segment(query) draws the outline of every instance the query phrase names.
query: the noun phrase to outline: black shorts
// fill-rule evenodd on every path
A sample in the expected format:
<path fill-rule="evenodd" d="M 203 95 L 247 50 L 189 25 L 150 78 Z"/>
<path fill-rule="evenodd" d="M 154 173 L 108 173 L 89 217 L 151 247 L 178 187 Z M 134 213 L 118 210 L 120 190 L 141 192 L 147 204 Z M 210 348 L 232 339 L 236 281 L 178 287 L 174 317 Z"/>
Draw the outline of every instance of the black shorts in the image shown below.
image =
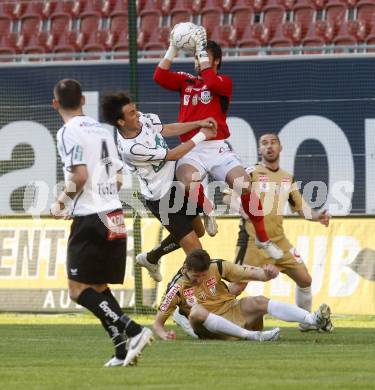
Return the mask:
<path fill-rule="evenodd" d="M 125 232 L 113 235 L 108 229 L 103 221 L 97 214 L 87 215 L 88 216 L 74 217 L 68 242 L 67 257 L 67 271 L 68 279 L 87 284 L 103 284 L 107 283 L 118 284 L 122 284 L 124 280 L 126 263 L 126 247 L 127 241 Z M 123 218 L 122 209 L 115 212 Z M 102 218 L 106 218 L 106 214 L 102 213 Z"/>
<path fill-rule="evenodd" d="M 160 206 L 163 205 L 169 204 L 169 209 L 173 208 L 175 200 L 175 190 L 172 189 L 172 191 L 159 200 L 146 200 L 146 204 L 152 213 L 172 235 L 177 243 L 179 243 L 181 239 L 193 231 L 193 227 L 192 222 L 202 210 L 198 207 L 191 209 L 188 203 L 188 199 L 185 197 L 182 205 L 179 210 L 171 213 L 160 213 Z"/>

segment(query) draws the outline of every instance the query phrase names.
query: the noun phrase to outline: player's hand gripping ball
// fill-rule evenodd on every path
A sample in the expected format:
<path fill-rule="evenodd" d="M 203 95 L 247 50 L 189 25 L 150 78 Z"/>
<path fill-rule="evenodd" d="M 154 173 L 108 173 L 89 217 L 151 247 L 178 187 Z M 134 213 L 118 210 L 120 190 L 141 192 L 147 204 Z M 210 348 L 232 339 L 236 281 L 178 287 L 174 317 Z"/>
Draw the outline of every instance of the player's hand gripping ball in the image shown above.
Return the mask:
<path fill-rule="evenodd" d="M 185 22 L 183 23 L 179 23 L 175 25 L 171 33 L 171 42 L 177 49 L 182 50 L 188 52 L 194 52 L 196 47 L 196 42 L 195 35 L 199 26 L 189 22 Z"/>

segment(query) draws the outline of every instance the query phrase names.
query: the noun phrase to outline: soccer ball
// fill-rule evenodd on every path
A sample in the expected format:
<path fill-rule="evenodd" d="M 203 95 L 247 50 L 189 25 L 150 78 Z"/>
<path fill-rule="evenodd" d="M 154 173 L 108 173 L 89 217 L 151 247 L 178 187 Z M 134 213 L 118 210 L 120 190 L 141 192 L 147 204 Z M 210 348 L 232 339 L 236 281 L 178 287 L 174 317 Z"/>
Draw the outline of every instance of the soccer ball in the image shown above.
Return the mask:
<path fill-rule="evenodd" d="M 172 36 L 172 43 L 179 49 L 189 52 L 193 52 L 195 49 L 195 41 L 193 38 L 194 34 L 199 26 L 189 22 L 183 22 L 185 23 L 180 23 L 176 25 L 173 29 Z"/>

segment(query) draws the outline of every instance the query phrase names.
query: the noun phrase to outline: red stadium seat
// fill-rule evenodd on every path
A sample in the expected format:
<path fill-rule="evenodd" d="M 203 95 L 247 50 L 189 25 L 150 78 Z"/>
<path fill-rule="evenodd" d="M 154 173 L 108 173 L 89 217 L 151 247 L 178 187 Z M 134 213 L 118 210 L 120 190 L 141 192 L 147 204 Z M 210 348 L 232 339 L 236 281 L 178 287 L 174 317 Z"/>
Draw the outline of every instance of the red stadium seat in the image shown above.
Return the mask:
<path fill-rule="evenodd" d="M 322 10 L 324 9 L 327 2 L 327 0 L 312 0 L 313 4 L 314 3 L 317 10 Z"/>
<path fill-rule="evenodd" d="M 214 29 L 217 25 L 221 25 L 223 20 L 223 11 L 221 8 L 217 7 L 205 7 L 201 12 L 201 24 L 206 30 L 208 35 L 212 34 L 212 33 Z"/>
<path fill-rule="evenodd" d="M 111 32 L 115 33 L 119 33 L 125 29 L 127 33 L 128 27 L 128 15 L 120 11 L 115 11 L 112 15 L 110 19 L 109 26 Z"/>
<path fill-rule="evenodd" d="M 263 10 L 263 22 L 268 28 L 270 32 L 270 36 L 273 37 L 278 25 L 283 23 L 285 20 L 285 15 L 286 15 L 284 6 L 278 5 L 266 5 Z"/>
<path fill-rule="evenodd" d="M 329 0 L 329 1 L 325 8 L 326 10 L 326 20 L 329 24 L 333 26 L 336 33 L 339 29 L 341 24 L 345 21 L 347 17 L 347 13 L 348 9 L 346 4 L 343 2 L 339 0 Z"/>
<path fill-rule="evenodd" d="M 21 6 L 16 10 L 18 16 L 21 20 L 21 33 L 26 37 L 32 36 L 37 34 L 42 28 L 42 20 L 46 17 L 43 13 L 44 7 L 44 2 L 31 2 L 29 3 L 21 3 Z"/>
<path fill-rule="evenodd" d="M 140 2 L 141 11 L 142 10 L 152 10 L 150 11 L 157 10 L 162 11 L 162 1 L 160 0 L 144 0 Z"/>
<path fill-rule="evenodd" d="M 0 35 L 0 56 L 3 56 L 0 58 L 0 62 L 7 62 L 12 60 L 11 56 L 14 55 L 18 54 L 21 52 L 23 44 L 23 37 L 21 36 L 17 33 L 7 33 L 9 34 L 4 34 Z M 9 55 L 9 57 L 6 56 Z"/>
<path fill-rule="evenodd" d="M 170 15 L 171 21 L 170 23 L 172 27 L 173 26 L 179 23 L 184 22 L 192 22 L 193 20 L 193 15 L 192 10 L 183 8 L 175 8 L 170 11 Z"/>
<path fill-rule="evenodd" d="M 260 12 L 263 6 L 266 2 L 266 0 L 235 0 L 237 1 L 232 1 L 232 6 L 229 12 L 232 12 L 233 9 L 238 8 L 247 8 L 249 7 L 253 9 L 254 11 L 259 12 Z"/>
<path fill-rule="evenodd" d="M 235 28 L 231 25 L 230 24 L 226 24 L 224 25 L 216 26 L 212 34 L 209 38 L 209 39 L 213 40 L 218 43 L 221 47 L 235 47 L 236 43 L 236 32 Z"/>
<path fill-rule="evenodd" d="M 50 29 L 51 33 L 55 34 L 59 34 L 65 31 L 67 31 L 71 29 L 72 25 L 72 19 L 71 14 L 70 14 L 66 12 L 55 12 L 51 15 L 50 19 L 51 23 L 50 25 Z"/>
<path fill-rule="evenodd" d="M 15 19 L 15 11 L 16 3 L 14 2 L 7 2 L 1 1 L 0 4 L 0 16 L 6 16 L 12 18 L 10 19 Z"/>
<path fill-rule="evenodd" d="M 74 8 L 76 4 L 76 2 L 72 0 L 61 1 L 57 0 L 53 0 L 48 2 L 49 6 L 48 12 L 45 8 L 44 10 L 44 14 L 48 14 L 49 18 L 51 18 L 56 14 L 67 14 L 71 16 L 76 16 L 74 12 Z"/>
<path fill-rule="evenodd" d="M 353 31 L 353 28 L 350 28 L 350 22 L 343 22 L 340 27 L 340 29 L 338 33 L 333 40 L 334 45 L 337 46 L 356 46 L 357 42 L 355 31 Z M 336 48 L 334 50 L 335 53 L 339 53 L 352 52 L 356 49 Z"/>
<path fill-rule="evenodd" d="M 321 47 L 321 50 L 303 50 L 304 54 L 323 54 L 323 48 L 325 44 L 329 44 L 333 39 L 334 31 L 333 27 L 324 21 L 317 21 L 311 24 L 304 39 L 303 38 L 302 43 L 303 47 Z"/>
<path fill-rule="evenodd" d="M 38 34 L 29 36 L 25 41 L 25 45 L 23 49 L 23 53 L 26 54 L 44 54 L 48 52 L 49 52 L 50 48 L 48 45 L 48 41 L 50 34 L 47 32 L 39 32 Z M 32 60 L 35 61 L 40 61 L 40 59 L 36 58 Z"/>
<path fill-rule="evenodd" d="M 129 49 L 128 44 L 128 33 L 124 31 L 117 36 L 116 36 L 114 44 L 112 48 L 113 52 L 124 52 L 124 54 L 120 56 L 117 56 L 114 58 L 119 59 L 127 59 L 129 58 L 128 49 Z"/>
<path fill-rule="evenodd" d="M 312 1 L 304 0 L 300 1 L 297 1 L 293 8 L 293 20 L 301 25 L 301 30 L 302 36 L 305 36 L 310 25 L 314 21 L 316 17 L 316 9 L 314 4 Z"/>
<path fill-rule="evenodd" d="M 291 48 L 292 48 L 294 44 L 299 44 L 301 39 L 301 28 L 299 24 L 295 22 L 285 22 L 284 24 L 280 24 L 277 28 L 274 36 L 269 43 L 272 48 L 277 48 L 286 47 L 290 50 L 280 51 L 271 51 L 271 54 L 282 55 L 288 54 L 292 54 Z"/>
<path fill-rule="evenodd" d="M 81 14 L 80 23 L 80 32 L 89 36 L 93 31 L 97 31 L 100 29 L 101 25 L 101 17 L 100 13 L 92 11 L 88 11 Z"/>
<path fill-rule="evenodd" d="M 357 20 L 359 20 L 364 23 L 366 29 L 366 33 L 369 34 L 372 28 L 374 20 L 375 20 L 375 1 L 373 0 L 360 0 L 357 5 Z"/>
<path fill-rule="evenodd" d="M 74 31 L 66 31 L 61 34 L 55 37 L 55 43 L 53 47 L 53 53 L 75 53 L 79 51 L 79 48 L 77 44 L 77 33 Z M 72 59 L 72 57 L 64 57 L 64 59 Z"/>
<path fill-rule="evenodd" d="M 270 36 L 268 27 L 262 24 L 258 23 L 259 24 L 249 25 L 245 30 L 242 39 L 238 43 L 238 48 L 258 48 L 261 46 L 267 45 L 269 41 Z M 255 55 L 258 53 L 254 51 L 255 52 L 249 53 L 240 53 L 240 55 Z"/>
<path fill-rule="evenodd" d="M 241 39 L 245 28 L 249 25 L 253 23 L 254 19 L 254 11 L 252 7 L 250 6 L 239 5 L 237 6 L 232 7 L 231 12 L 231 22 L 236 31 L 238 39 Z"/>
<path fill-rule="evenodd" d="M 157 10 L 145 10 L 140 12 L 140 18 L 139 31 L 143 32 L 146 36 L 146 40 L 147 40 L 154 30 L 159 28 L 161 26 L 162 16 L 161 11 Z"/>
<path fill-rule="evenodd" d="M 78 3 L 78 15 L 81 16 L 86 13 L 98 13 L 102 16 L 102 12 L 103 4 L 101 0 L 79 0 Z"/>
<path fill-rule="evenodd" d="M 11 17 L 9 16 L 4 15 L 0 15 L 0 35 L 5 35 L 11 32 L 12 25 L 13 21 Z"/>
<path fill-rule="evenodd" d="M 295 4 L 295 0 L 267 0 L 265 6 L 281 6 L 286 10 L 292 10 Z"/>
<path fill-rule="evenodd" d="M 87 38 L 85 42 L 82 47 L 82 51 L 86 53 L 97 52 L 104 52 L 108 50 L 108 32 L 106 31 L 93 31 Z M 97 55 L 95 56 L 88 56 L 84 58 L 87 60 L 96 60 L 101 59 L 101 55 Z"/>

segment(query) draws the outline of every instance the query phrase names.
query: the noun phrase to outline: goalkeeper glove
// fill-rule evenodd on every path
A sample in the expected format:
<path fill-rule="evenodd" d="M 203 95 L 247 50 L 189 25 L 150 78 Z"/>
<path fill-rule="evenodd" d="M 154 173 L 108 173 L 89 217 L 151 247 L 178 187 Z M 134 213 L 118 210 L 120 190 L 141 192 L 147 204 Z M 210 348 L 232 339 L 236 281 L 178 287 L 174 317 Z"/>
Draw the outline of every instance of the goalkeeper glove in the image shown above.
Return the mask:
<path fill-rule="evenodd" d="M 196 44 L 195 55 L 199 63 L 205 62 L 209 61 L 206 49 L 207 45 L 207 42 L 206 31 L 204 27 L 199 27 L 196 32 L 194 38 Z"/>
<path fill-rule="evenodd" d="M 173 60 L 176 56 L 178 52 L 178 50 L 174 43 L 173 36 L 174 29 L 175 29 L 177 25 L 175 25 L 170 34 L 170 44 L 164 57 L 166 59 L 172 62 Z"/>

